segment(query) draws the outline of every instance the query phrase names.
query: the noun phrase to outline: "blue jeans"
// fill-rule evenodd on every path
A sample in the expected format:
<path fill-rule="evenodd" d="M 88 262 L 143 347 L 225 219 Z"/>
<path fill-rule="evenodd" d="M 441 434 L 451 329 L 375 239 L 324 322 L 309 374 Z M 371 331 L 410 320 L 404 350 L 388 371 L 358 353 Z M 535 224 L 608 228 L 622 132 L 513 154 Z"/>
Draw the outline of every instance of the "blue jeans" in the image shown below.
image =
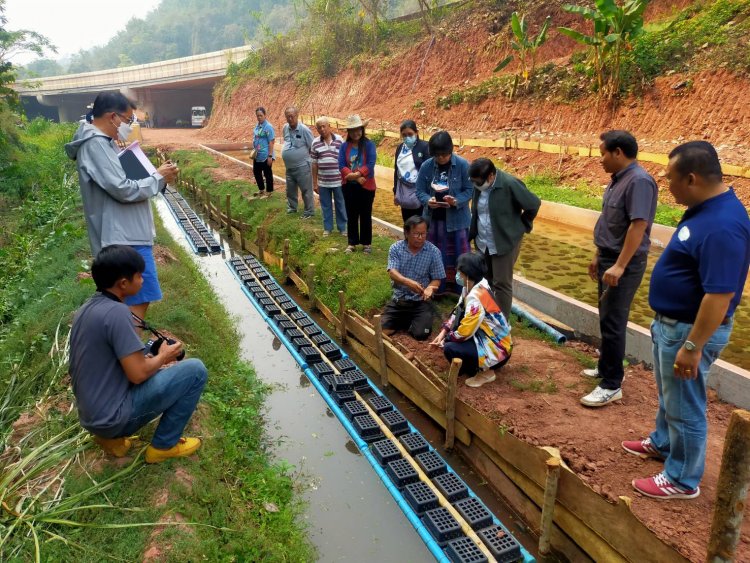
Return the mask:
<path fill-rule="evenodd" d="M 335 205 L 336 220 L 336 224 L 338 231 L 344 233 L 347 229 L 347 216 L 345 207 L 345 203 L 341 186 L 330 188 L 319 186 L 319 195 L 320 205 L 323 217 L 323 222 L 324 230 L 329 231 L 333 231 L 333 217 L 332 198 Z"/>
<path fill-rule="evenodd" d="M 668 479 L 674 484 L 689 490 L 695 489 L 700 483 L 704 471 L 707 437 L 706 400 L 706 382 L 710 368 L 728 342 L 732 328 L 732 322 L 720 326 L 713 334 L 704 347 L 696 379 L 684 380 L 675 376 L 673 367 L 677 353 L 687 338 L 693 324 L 679 322 L 671 325 L 659 320 L 653 320 L 651 327 L 654 361 L 654 372 L 658 390 L 659 406 L 656 418 L 655 431 L 649 436 L 654 446 L 665 459 L 664 471 Z"/>
<path fill-rule="evenodd" d="M 195 409 L 207 380 L 207 371 L 200 359 L 191 358 L 183 360 L 168 368 L 162 369 L 144 382 L 131 388 L 133 410 L 130 419 L 122 433 L 123 437 L 131 435 L 157 416 L 162 415 L 151 442 L 152 447 L 163 449 L 169 449 L 177 443 Z"/>

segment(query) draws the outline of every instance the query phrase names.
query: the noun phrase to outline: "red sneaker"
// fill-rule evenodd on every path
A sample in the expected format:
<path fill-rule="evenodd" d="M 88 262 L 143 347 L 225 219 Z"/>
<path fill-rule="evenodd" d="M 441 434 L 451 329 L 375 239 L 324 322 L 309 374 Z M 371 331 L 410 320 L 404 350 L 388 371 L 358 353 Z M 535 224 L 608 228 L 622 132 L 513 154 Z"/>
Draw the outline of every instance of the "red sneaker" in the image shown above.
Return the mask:
<path fill-rule="evenodd" d="M 653 445 L 649 437 L 643 440 L 633 441 L 623 441 L 621 444 L 624 450 L 628 452 L 644 459 L 653 458 L 664 460 L 664 458 Z"/>
<path fill-rule="evenodd" d="M 679 499 L 692 499 L 701 495 L 699 486 L 692 490 L 683 489 L 671 483 L 662 472 L 653 477 L 632 480 L 632 485 L 637 491 L 646 496 L 653 498 L 662 500 Z"/>

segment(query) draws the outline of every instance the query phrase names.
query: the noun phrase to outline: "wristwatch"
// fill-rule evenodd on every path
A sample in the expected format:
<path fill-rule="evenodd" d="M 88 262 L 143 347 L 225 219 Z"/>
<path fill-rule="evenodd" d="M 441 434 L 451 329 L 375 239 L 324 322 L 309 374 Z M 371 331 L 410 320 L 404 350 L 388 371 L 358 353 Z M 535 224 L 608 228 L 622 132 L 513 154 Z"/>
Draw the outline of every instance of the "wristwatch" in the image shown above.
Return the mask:
<path fill-rule="evenodd" d="M 689 340 L 686 340 L 683 345 L 683 346 L 686 350 L 691 352 L 695 350 L 696 348 L 696 344 Z"/>

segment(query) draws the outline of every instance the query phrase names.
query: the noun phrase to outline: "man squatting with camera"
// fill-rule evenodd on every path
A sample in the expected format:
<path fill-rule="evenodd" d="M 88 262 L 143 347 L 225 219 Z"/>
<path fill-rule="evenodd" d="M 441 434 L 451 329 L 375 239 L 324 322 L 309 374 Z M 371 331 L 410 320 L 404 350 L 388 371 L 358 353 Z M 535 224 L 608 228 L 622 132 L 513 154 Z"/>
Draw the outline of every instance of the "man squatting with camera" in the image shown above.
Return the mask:
<path fill-rule="evenodd" d="M 95 258 L 90 272 L 98 290 L 75 314 L 70 337 L 70 373 L 81 425 L 94 435 L 94 439 L 106 452 L 118 457 L 125 456 L 131 446 L 130 436 L 143 426 L 160 415 L 160 420 L 145 454 L 146 463 L 157 463 L 171 458 L 189 456 L 201 446 L 201 439 L 182 437 L 182 433 L 195 409 L 207 380 L 207 369 L 199 359 L 180 360 L 184 356 L 182 342 L 162 338 L 158 348 L 152 347 L 149 354 L 144 354 L 144 346 L 132 320 L 140 321 L 141 328 L 151 329 L 132 313 L 124 301 L 141 290 L 145 265 L 143 257 L 131 246 L 111 245 L 102 249 Z"/>

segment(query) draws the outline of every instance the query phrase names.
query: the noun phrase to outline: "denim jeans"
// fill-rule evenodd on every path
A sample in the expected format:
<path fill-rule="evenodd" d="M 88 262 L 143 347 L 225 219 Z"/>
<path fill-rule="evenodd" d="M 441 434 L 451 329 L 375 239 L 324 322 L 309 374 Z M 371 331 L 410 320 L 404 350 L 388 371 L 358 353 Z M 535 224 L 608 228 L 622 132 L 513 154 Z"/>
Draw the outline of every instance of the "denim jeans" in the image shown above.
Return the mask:
<path fill-rule="evenodd" d="M 168 449 L 177 443 L 195 409 L 207 380 L 207 371 L 204 365 L 199 359 L 192 358 L 183 360 L 168 368 L 162 369 L 150 378 L 131 389 L 133 410 L 130 419 L 122 433 L 123 437 L 131 435 L 150 421 L 160 415 L 162 415 L 151 442 L 155 448 Z"/>
<path fill-rule="evenodd" d="M 712 335 L 704 347 L 696 379 L 684 380 L 675 376 L 673 367 L 676 356 L 689 334 L 693 324 L 677 322 L 674 326 L 655 319 L 651 325 L 654 361 L 654 372 L 658 390 L 659 404 L 656 418 L 655 431 L 649 436 L 653 445 L 665 459 L 664 469 L 667 477 L 674 484 L 689 490 L 695 489 L 700 483 L 704 471 L 707 437 L 706 400 L 706 382 L 710 368 L 728 342 L 732 328 L 732 322 L 720 326 Z"/>
<path fill-rule="evenodd" d="M 333 229 L 333 213 L 332 200 L 335 205 L 336 223 L 337 229 L 342 233 L 347 230 L 347 217 L 343 192 L 341 186 L 330 188 L 319 186 L 319 195 L 320 205 L 322 213 L 324 230 L 331 232 Z"/>
<path fill-rule="evenodd" d="M 605 272 L 616 263 L 618 254 L 600 250 L 598 264 L 599 294 L 599 309 L 601 340 L 600 353 L 598 364 L 599 375 L 602 379 L 599 385 L 602 389 L 615 390 L 620 388 L 624 377 L 623 359 L 625 355 L 627 326 L 631 305 L 636 292 L 642 281 L 647 263 L 647 254 L 635 255 L 630 261 L 621 277 L 617 286 L 606 287 L 601 280 Z"/>

